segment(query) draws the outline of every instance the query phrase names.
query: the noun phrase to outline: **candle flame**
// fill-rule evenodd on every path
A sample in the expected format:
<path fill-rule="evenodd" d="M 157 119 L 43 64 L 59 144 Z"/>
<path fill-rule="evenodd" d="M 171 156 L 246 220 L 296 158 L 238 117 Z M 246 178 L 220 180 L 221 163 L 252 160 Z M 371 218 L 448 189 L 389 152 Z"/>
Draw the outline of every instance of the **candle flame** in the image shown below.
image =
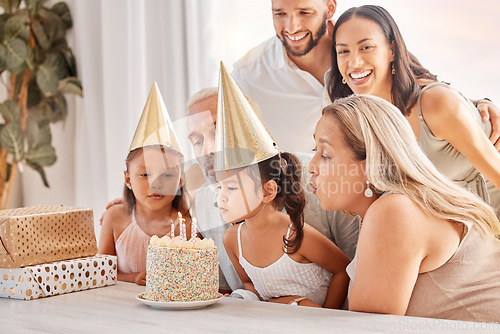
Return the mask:
<path fill-rule="evenodd" d="M 178 212 L 178 219 L 180 223 L 184 223 L 182 222 L 186 221 L 186 218 L 185 220 L 180 212 Z"/>

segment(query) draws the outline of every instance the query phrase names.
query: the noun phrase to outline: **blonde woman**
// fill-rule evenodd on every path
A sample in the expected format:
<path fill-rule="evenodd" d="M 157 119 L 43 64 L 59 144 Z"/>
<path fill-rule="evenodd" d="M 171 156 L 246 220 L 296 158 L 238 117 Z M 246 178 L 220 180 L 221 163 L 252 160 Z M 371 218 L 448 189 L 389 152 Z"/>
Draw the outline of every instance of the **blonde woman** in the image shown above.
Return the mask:
<path fill-rule="evenodd" d="M 349 309 L 357 311 L 475 321 L 498 321 L 500 314 L 500 243 L 495 237 L 500 233 L 500 224 L 491 207 L 474 194 L 457 185 L 441 174 L 420 149 L 410 126 L 398 109 L 383 99 L 372 96 L 359 95 L 340 99 L 325 108 L 315 130 L 316 152 L 307 169 L 312 174 L 311 189 L 318 196 L 322 209 L 351 211 L 361 216 L 362 222 L 356 256 L 347 269 L 351 279 Z"/>

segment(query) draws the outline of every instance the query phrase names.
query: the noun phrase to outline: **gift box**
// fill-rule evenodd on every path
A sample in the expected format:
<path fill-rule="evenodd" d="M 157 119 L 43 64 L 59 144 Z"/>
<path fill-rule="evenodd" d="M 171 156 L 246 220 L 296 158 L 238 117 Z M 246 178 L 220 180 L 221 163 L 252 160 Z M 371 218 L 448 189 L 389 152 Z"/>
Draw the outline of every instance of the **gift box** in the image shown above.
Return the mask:
<path fill-rule="evenodd" d="M 21 268 L 0 268 L 0 297 L 17 299 L 30 300 L 50 296 L 116 284 L 117 276 L 117 257 L 110 255 L 95 255 L 97 256 L 62 261 L 43 264 Z"/>
<path fill-rule="evenodd" d="M 40 205 L 29 207 L 5 210 L 0 210 L 0 268 L 14 268 L 75 258 L 94 256 L 97 252 L 97 245 L 94 231 L 93 210 L 85 208 L 49 205 Z"/>

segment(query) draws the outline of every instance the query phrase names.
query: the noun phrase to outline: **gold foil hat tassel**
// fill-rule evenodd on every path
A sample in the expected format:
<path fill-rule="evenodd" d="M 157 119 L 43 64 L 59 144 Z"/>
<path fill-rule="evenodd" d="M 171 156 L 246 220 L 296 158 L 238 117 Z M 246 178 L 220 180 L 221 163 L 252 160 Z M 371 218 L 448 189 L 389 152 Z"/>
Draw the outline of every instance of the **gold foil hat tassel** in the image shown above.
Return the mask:
<path fill-rule="evenodd" d="M 214 170 L 218 171 L 234 169 L 248 166 L 262 161 L 272 157 L 279 153 L 279 148 L 256 111 L 252 108 L 247 99 L 234 80 L 221 62 L 220 69 L 218 98 L 215 146 L 215 157 Z"/>
<path fill-rule="evenodd" d="M 161 145 L 172 148 L 174 150 L 182 154 L 179 142 L 172 127 L 172 123 L 169 116 L 163 99 L 156 83 L 154 82 L 151 89 L 130 147 L 129 152 L 139 148 L 155 145 Z"/>

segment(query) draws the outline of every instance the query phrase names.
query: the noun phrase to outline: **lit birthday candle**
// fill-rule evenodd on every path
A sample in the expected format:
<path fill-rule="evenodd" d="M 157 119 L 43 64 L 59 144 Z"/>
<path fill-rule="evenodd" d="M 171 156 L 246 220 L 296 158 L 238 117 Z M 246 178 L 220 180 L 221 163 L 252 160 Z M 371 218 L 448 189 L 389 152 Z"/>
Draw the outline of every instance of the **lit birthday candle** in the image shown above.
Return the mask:
<path fill-rule="evenodd" d="M 179 211 L 178 213 L 178 218 L 180 226 L 180 234 L 181 240 L 185 241 L 187 240 L 186 233 L 185 219 L 183 218 L 181 213 Z"/>
<path fill-rule="evenodd" d="M 195 242 L 195 240 L 197 233 L 197 222 L 196 218 L 193 217 L 192 219 L 191 228 L 191 236 L 190 241 Z"/>

